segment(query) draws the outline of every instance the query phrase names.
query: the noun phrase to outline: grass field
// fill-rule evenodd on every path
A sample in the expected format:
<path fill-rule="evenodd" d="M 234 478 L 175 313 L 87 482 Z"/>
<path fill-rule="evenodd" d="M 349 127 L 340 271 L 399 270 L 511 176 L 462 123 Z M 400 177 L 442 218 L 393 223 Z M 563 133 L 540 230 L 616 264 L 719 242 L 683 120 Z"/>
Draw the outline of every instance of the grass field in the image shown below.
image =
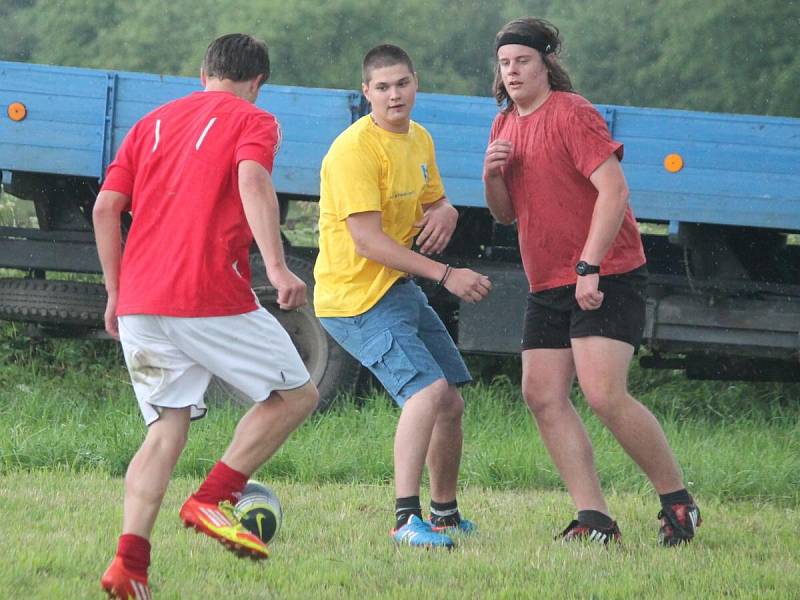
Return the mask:
<path fill-rule="evenodd" d="M 422 552 L 395 548 L 386 534 L 392 511 L 390 487 L 383 485 L 274 483 L 286 509 L 285 525 L 272 545 L 273 557 L 264 564 L 241 561 L 225 553 L 218 544 L 182 529 L 176 515 L 181 502 L 199 480 L 181 477 L 173 482 L 153 539 L 152 587 L 156 598 L 666 598 L 795 598 L 800 587 L 796 535 L 800 522 L 799 511 L 761 503 L 722 503 L 710 497 L 703 500 L 707 518 L 696 544 L 674 551 L 656 547 L 652 498 L 633 494 L 611 494 L 610 506 L 624 517 L 624 546 L 615 549 L 557 544 L 551 537 L 569 516 L 564 493 L 532 489 L 494 490 L 471 485 L 462 491 L 462 502 L 482 528 L 477 535 L 459 538 L 456 550 Z M 121 481 L 101 474 L 75 474 L 51 470 L 0 475 L 0 500 L 4 513 L 20 519 L 3 519 L 0 530 L 4 540 L 14 540 L 13 551 L 0 564 L 0 598 L 99 598 L 98 577 L 112 554 L 121 516 Z"/>
<path fill-rule="evenodd" d="M 668 551 L 655 546 L 657 501 L 648 483 L 589 412 L 576 391 L 575 399 L 595 444 L 601 478 L 624 535 L 624 546 L 615 550 L 555 544 L 551 539 L 572 517 L 572 509 L 518 394 L 516 365 L 474 361 L 475 371 L 484 371 L 484 380 L 466 390 L 465 447 L 459 504 L 481 527 L 477 536 L 460 539 L 454 552 L 417 552 L 393 547 L 386 533 L 392 521 L 391 444 L 397 413 L 383 393 L 371 392 L 357 402 L 345 398 L 335 411 L 308 420 L 257 477 L 269 483 L 280 495 L 286 513 L 284 527 L 273 545 L 273 558 L 264 565 L 238 561 L 209 540 L 181 530 L 176 509 L 223 450 L 243 408 L 222 403 L 213 407 L 206 419 L 195 424 L 155 531 L 151 578 L 156 598 L 485 598 L 798 598 L 800 541 L 800 385 L 689 382 L 671 373 L 632 370 L 631 389 L 662 421 L 706 518 L 694 545 Z M 8 324 L 0 330 L 0 529 L 6 551 L 0 563 L 0 598 L 101 598 L 97 581 L 113 551 L 121 519 L 122 474 L 145 433 L 119 355 L 108 342 L 47 340 L 34 344 Z"/>

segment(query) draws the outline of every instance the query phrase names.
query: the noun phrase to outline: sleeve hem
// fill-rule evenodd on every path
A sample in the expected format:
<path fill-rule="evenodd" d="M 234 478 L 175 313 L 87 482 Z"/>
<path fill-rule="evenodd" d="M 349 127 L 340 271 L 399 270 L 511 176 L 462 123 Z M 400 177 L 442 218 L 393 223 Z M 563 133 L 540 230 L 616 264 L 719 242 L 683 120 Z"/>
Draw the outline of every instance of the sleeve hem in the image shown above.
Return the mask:
<path fill-rule="evenodd" d="M 624 149 L 623 144 L 616 142 L 612 142 L 609 146 L 610 152 L 598 156 L 587 166 L 586 171 L 582 173 L 588 180 L 594 172 L 609 158 L 613 155 L 617 155 L 618 160 L 622 160 L 623 151 Z"/>

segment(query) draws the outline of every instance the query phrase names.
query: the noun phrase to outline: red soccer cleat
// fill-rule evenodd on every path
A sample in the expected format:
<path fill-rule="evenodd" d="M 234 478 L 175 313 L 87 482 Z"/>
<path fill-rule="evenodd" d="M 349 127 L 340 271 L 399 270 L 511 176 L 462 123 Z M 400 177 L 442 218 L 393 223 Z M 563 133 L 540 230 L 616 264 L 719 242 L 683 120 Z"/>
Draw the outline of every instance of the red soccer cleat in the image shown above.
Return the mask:
<path fill-rule="evenodd" d="M 142 576 L 134 573 L 126 569 L 121 558 L 117 555 L 101 578 L 101 586 L 110 598 L 125 600 L 152 600 L 152 596 L 148 584 L 147 576 Z"/>
<path fill-rule="evenodd" d="M 669 547 L 676 546 L 690 542 L 694 537 L 697 529 L 702 523 L 699 509 L 693 501 L 688 504 L 675 504 L 669 507 L 664 507 L 658 514 L 661 524 L 658 537 L 658 544 Z"/>
<path fill-rule="evenodd" d="M 607 529 L 596 529 L 584 524 L 580 524 L 577 520 L 573 520 L 555 539 L 560 539 L 565 542 L 572 541 L 584 541 L 601 544 L 607 546 L 612 542 L 618 543 L 621 542 L 621 534 L 616 522 L 613 522 L 611 527 Z"/>
<path fill-rule="evenodd" d="M 269 558 L 269 550 L 264 542 L 244 527 L 234 512 L 234 508 L 228 500 L 217 504 L 199 502 L 192 494 L 180 509 L 180 517 L 186 528 L 190 527 L 215 539 L 239 557 L 249 557 L 257 560 Z"/>

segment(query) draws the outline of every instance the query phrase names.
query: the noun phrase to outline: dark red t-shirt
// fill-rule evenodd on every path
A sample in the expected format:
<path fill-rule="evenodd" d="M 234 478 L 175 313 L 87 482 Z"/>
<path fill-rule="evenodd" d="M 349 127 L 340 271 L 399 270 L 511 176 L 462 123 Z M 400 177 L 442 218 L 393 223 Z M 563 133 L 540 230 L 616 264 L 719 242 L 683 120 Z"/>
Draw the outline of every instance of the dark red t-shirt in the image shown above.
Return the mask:
<path fill-rule="evenodd" d="M 532 292 L 576 283 L 575 267 L 586 241 L 598 192 L 588 178 L 614 152 L 621 161 L 623 154 L 623 145 L 612 140 L 605 122 L 597 111 L 585 98 L 573 93 L 553 92 L 543 105 L 531 114 L 519 116 L 515 110 L 496 115 L 490 134 L 490 142 L 496 139 L 511 140 L 513 147 L 510 161 L 503 172 L 504 180 L 512 201 L 516 217 L 523 264 Z M 618 235 L 601 263 L 601 274 L 607 275 L 628 272 L 644 264 L 645 258 L 637 225 L 629 206 Z"/>
<path fill-rule="evenodd" d="M 197 92 L 157 108 L 144 117 L 130 130 L 108 170 L 102 189 L 120 192 L 130 197 L 133 221 L 123 253 L 117 315 L 152 314 L 186 317 L 220 316 L 238 314 L 255 310 L 257 306 L 251 287 L 248 254 L 253 238 L 245 217 L 238 189 L 238 163 L 243 160 L 255 160 L 271 172 L 274 158 L 280 142 L 279 126 L 274 117 L 247 101 L 227 92 Z"/>

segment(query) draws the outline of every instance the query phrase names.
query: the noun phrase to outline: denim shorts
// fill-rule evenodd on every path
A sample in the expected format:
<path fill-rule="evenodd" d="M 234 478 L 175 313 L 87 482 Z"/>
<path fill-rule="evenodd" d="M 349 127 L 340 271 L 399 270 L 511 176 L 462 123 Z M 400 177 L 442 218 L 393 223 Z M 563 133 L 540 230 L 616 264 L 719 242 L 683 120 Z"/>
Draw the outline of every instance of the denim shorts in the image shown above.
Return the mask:
<path fill-rule="evenodd" d="M 352 317 L 321 317 L 320 321 L 325 330 L 350 354 L 374 374 L 398 405 L 402 407 L 411 396 L 440 379 L 446 379 L 450 385 L 461 385 L 471 381 L 471 376 L 456 346 L 441 320 L 428 303 L 427 298 L 417 284 L 409 279 L 400 279 L 377 304 L 363 314 Z"/>

